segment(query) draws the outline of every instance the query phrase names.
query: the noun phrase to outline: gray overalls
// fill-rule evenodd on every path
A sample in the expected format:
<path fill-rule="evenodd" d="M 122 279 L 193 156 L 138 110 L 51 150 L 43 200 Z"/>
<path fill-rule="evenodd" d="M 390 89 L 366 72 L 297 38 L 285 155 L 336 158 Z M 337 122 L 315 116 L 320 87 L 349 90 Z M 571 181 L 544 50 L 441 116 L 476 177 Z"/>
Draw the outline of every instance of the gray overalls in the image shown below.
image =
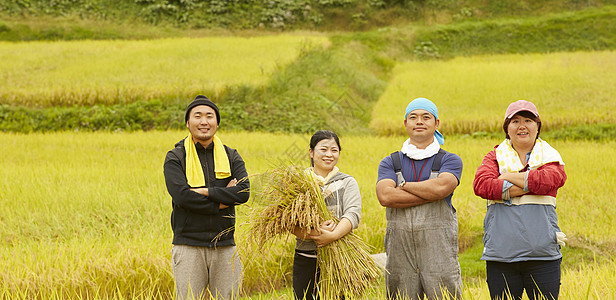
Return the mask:
<path fill-rule="evenodd" d="M 447 203 L 445 199 L 436 201 L 408 208 L 386 208 L 387 227 L 385 238 L 385 247 L 387 255 L 386 267 L 387 271 L 385 275 L 388 299 L 423 299 L 425 294 L 430 299 L 442 299 L 444 294 L 449 294 L 450 299 L 462 299 L 462 283 L 460 266 L 458 260 L 458 226 L 456 213 Z M 440 158 L 436 157 L 433 165 L 430 178 L 436 178 L 440 169 Z"/>

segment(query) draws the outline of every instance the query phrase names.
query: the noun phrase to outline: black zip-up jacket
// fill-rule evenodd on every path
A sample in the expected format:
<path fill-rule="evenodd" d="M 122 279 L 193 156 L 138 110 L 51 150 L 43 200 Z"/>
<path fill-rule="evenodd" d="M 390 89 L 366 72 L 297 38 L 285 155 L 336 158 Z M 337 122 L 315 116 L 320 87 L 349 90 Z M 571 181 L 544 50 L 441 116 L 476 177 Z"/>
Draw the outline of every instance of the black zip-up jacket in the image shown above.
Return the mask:
<path fill-rule="evenodd" d="M 185 173 L 186 168 L 184 140 L 180 140 L 167 154 L 164 163 L 164 173 L 167 189 L 172 198 L 172 205 L 171 224 L 174 235 L 173 244 L 208 247 L 235 245 L 234 236 L 235 214 L 235 206 L 247 202 L 249 195 L 249 183 L 244 162 L 236 150 L 225 146 L 231 169 L 231 176 L 224 179 L 216 179 L 214 168 L 213 142 L 205 149 L 200 143 L 196 143 L 197 153 L 203 168 L 207 188 L 210 196 L 205 196 L 190 190 Z M 227 188 L 227 184 L 234 178 L 238 180 L 237 186 Z M 220 202 L 230 207 L 223 209 L 218 209 Z"/>

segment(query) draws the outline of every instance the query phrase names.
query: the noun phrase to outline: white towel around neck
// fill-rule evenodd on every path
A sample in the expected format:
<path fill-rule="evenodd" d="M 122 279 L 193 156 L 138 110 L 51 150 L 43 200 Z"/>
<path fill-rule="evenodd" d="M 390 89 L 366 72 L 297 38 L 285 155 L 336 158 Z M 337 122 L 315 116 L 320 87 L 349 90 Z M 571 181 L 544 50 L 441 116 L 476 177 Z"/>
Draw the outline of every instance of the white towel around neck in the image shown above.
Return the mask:
<path fill-rule="evenodd" d="M 410 143 L 410 138 L 404 142 L 400 151 L 408 157 L 414 160 L 422 160 L 430 157 L 437 154 L 440 149 L 440 145 L 436 139 L 434 138 L 432 143 L 424 149 L 419 149 L 414 145 Z"/>
<path fill-rule="evenodd" d="M 530 158 L 527 163 L 529 165 L 529 169 L 534 170 L 546 164 L 553 162 L 557 162 L 562 165 L 565 164 L 559 152 L 542 139 L 538 138 L 531 152 Z M 506 139 L 495 149 L 497 161 L 499 166 L 499 173 L 502 174 L 509 172 L 518 172 L 525 167 L 521 162 L 520 158 L 512 146 L 511 140 Z"/>

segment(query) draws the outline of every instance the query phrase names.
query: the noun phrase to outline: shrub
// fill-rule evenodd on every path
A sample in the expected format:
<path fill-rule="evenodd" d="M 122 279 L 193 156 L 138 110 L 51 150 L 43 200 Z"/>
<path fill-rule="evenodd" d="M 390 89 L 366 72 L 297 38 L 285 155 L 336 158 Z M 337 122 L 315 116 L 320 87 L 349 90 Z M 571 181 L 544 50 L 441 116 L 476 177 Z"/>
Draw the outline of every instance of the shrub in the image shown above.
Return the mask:
<path fill-rule="evenodd" d="M 34 132 L 39 131 L 43 132 L 69 130 L 84 131 L 120 131 L 149 130 L 156 129 L 161 130 L 182 128 L 183 123 L 184 107 L 163 105 L 161 101 L 139 101 L 124 105 L 114 105 L 110 106 L 98 105 L 91 107 L 54 107 L 42 109 L 9 106 L 5 105 L 0 106 L 0 130 L 15 132 Z"/>

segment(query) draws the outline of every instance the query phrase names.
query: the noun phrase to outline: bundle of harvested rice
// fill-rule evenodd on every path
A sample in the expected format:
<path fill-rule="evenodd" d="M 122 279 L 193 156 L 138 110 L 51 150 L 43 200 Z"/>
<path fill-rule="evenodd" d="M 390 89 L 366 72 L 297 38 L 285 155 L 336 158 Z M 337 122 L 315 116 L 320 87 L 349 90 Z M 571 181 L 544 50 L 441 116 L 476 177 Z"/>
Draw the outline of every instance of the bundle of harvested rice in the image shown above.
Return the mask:
<path fill-rule="evenodd" d="M 290 166 L 276 169 L 263 175 L 268 177 L 263 191 L 255 196 L 264 205 L 254 210 L 250 218 L 250 233 L 249 243 L 252 243 L 253 249 L 262 249 L 269 244 L 269 240 L 282 235 L 286 235 L 291 232 L 297 227 L 305 228 L 309 230 L 320 230 L 319 226 L 326 220 L 333 220 L 339 222 L 327 209 L 321 188 L 311 175 L 297 166 Z M 342 238 L 318 249 L 317 262 L 320 272 L 320 278 L 317 284 L 318 293 L 322 299 L 351 299 L 358 298 L 380 278 L 382 272 L 370 256 L 367 245 L 356 234 L 350 233 Z"/>

